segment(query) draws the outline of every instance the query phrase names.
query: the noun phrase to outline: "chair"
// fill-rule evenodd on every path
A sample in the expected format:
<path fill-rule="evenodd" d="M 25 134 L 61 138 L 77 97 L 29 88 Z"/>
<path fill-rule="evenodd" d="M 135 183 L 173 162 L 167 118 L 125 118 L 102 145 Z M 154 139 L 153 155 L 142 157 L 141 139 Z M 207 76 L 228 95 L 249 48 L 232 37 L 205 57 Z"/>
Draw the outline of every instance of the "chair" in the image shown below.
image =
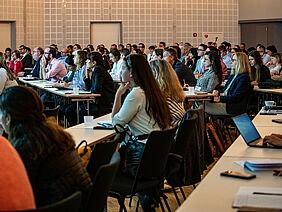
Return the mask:
<path fill-rule="evenodd" d="M 29 210 L 13 211 L 16 212 L 61 212 L 65 211 L 70 212 L 79 212 L 80 210 L 81 205 L 82 195 L 80 191 L 78 191 L 66 198 L 55 203 L 35 209 Z"/>
<path fill-rule="evenodd" d="M 233 123 L 232 118 L 234 116 L 242 114 L 247 112 L 247 109 L 252 95 L 254 86 L 251 86 L 243 101 L 245 106 L 243 107 L 242 107 L 241 111 L 237 111 L 236 114 L 220 115 L 212 115 L 211 118 L 213 120 L 218 120 L 219 122 L 219 126 L 220 130 L 222 133 L 223 138 L 225 138 L 225 143 L 227 143 L 227 140 L 225 134 L 224 135 L 225 129 L 228 134 L 230 141 L 233 142 L 233 140 L 230 131 L 230 127 L 228 127 L 228 124 L 231 123 L 231 124 Z"/>
<path fill-rule="evenodd" d="M 186 199 L 182 186 L 190 185 L 193 184 L 193 185 L 201 180 L 201 170 L 199 154 L 198 149 L 199 149 L 197 141 L 195 135 L 196 122 L 198 115 L 194 113 L 192 116 L 188 110 L 185 114 L 177 132 L 175 143 L 173 148 L 169 156 L 167 165 L 166 176 L 167 183 L 172 187 L 172 190 L 179 205 L 181 205 L 178 196 L 176 192 L 175 187 L 179 187 L 180 190 L 184 199 Z"/>
<path fill-rule="evenodd" d="M 120 142 L 121 136 L 120 134 L 117 134 L 114 138 L 113 140 L 107 142 L 95 144 L 92 150 L 88 164 L 86 168 L 89 175 L 91 179 L 94 179 L 97 172 L 101 165 L 108 164 L 110 161 L 114 152 L 115 152 L 118 142 Z"/>
<path fill-rule="evenodd" d="M 120 156 L 119 152 L 115 152 L 111 157 L 111 161 L 107 164 L 102 165 L 99 167 L 95 176 L 92 180 L 93 184 L 93 188 L 90 197 L 89 197 L 86 211 L 92 212 L 95 211 L 99 212 L 103 212 L 106 207 L 107 203 L 107 198 L 110 190 L 112 186 L 113 181 L 118 169 L 120 161 Z"/>
<path fill-rule="evenodd" d="M 54 117 L 56 120 L 58 124 L 58 114 L 60 106 L 60 105 L 56 106 L 55 108 L 49 109 L 44 109 L 43 112 L 47 118 L 50 117 Z"/>
<path fill-rule="evenodd" d="M 151 132 L 149 136 L 143 151 L 138 167 L 136 175 L 134 178 L 127 176 L 121 172 L 123 170 L 119 170 L 113 184 L 110 194 L 111 197 L 117 198 L 120 205 L 120 211 L 126 211 L 124 204 L 124 200 L 128 197 L 132 198 L 136 193 L 140 193 L 148 195 L 154 198 L 155 201 L 161 205 L 162 211 L 165 211 L 162 203 L 160 197 L 163 197 L 166 205 L 170 212 L 170 209 L 164 195 L 161 190 L 162 185 L 167 161 L 168 155 L 171 149 L 173 143 L 176 130 L 176 127 L 170 129 L 161 131 L 155 131 Z"/>

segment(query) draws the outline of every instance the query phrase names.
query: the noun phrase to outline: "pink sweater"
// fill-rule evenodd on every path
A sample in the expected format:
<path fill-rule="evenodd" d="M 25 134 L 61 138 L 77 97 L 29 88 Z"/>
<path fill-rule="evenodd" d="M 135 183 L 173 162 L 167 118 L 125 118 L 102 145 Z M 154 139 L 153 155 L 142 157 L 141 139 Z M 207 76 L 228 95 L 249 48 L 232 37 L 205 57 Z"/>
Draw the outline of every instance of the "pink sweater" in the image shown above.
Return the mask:
<path fill-rule="evenodd" d="M 29 181 L 28 176 L 23 163 L 20 157 L 17 152 L 12 146 L 4 137 L 0 136 L 0 197 L 0 211 L 19 210 L 26 210 L 35 208 L 35 202 L 33 194 L 32 188 Z"/>

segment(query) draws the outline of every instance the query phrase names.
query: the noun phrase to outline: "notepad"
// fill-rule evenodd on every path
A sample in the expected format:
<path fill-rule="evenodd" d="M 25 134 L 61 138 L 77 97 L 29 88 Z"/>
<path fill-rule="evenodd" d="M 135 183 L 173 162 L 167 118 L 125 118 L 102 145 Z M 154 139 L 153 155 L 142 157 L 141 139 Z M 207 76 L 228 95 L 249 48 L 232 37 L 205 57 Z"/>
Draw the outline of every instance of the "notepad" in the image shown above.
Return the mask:
<path fill-rule="evenodd" d="M 282 209 L 282 188 L 264 187 L 248 187 L 242 186 L 244 187 L 240 187 L 234 198 L 233 202 L 232 207 L 243 207 L 241 206 L 254 207 L 267 208 Z"/>
<path fill-rule="evenodd" d="M 254 172 L 257 171 L 267 171 L 279 168 L 282 168 L 282 160 L 263 159 L 257 159 L 257 160 L 239 161 L 235 161 L 235 163 L 243 167 L 245 167 L 249 169 L 249 170 Z"/>

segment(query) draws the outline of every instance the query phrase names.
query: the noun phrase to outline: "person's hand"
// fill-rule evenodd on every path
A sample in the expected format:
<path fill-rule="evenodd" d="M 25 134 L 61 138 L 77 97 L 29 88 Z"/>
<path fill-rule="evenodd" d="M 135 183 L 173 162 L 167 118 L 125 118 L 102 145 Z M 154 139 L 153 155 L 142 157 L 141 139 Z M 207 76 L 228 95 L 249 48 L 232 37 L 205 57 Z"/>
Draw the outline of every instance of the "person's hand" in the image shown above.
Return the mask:
<path fill-rule="evenodd" d="M 117 95 L 123 95 L 130 87 L 130 83 L 128 82 L 122 82 L 120 85 L 120 86 L 117 91 Z"/>
<path fill-rule="evenodd" d="M 16 75 L 19 77 L 23 77 L 24 76 L 24 72 L 20 72 Z"/>
<path fill-rule="evenodd" d="M 265 136 L 263 140 L 264 145 L 265 144 L 269 144 L 275 146 L 281 146 L 282 148 L 282 135 L 278 134 L 272 134 L 269 136 Z"/>
<path fill-rule="evenodd" d="M 257 81 L 253 81 L 252 80 L 251 85 L 258 85 L 258 82 Z"/>

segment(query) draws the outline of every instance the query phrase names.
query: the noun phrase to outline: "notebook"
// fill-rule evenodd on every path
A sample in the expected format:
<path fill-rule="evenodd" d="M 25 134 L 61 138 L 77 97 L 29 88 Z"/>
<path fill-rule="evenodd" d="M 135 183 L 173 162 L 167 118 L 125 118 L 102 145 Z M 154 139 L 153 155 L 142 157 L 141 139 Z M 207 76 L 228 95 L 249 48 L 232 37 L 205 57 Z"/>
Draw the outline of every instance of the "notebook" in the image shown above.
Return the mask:
<path fill-rule="evenodd" d="M 271 148 L 280 148 L 282 147 L 274 146 L 269 144 L 263 143 L 263 138 L 262 138 L 254 125 L 247 114 L 246 113 L 241 115 L 232 118 L 232 119 L 247 145 L 252 147 Z"/>

